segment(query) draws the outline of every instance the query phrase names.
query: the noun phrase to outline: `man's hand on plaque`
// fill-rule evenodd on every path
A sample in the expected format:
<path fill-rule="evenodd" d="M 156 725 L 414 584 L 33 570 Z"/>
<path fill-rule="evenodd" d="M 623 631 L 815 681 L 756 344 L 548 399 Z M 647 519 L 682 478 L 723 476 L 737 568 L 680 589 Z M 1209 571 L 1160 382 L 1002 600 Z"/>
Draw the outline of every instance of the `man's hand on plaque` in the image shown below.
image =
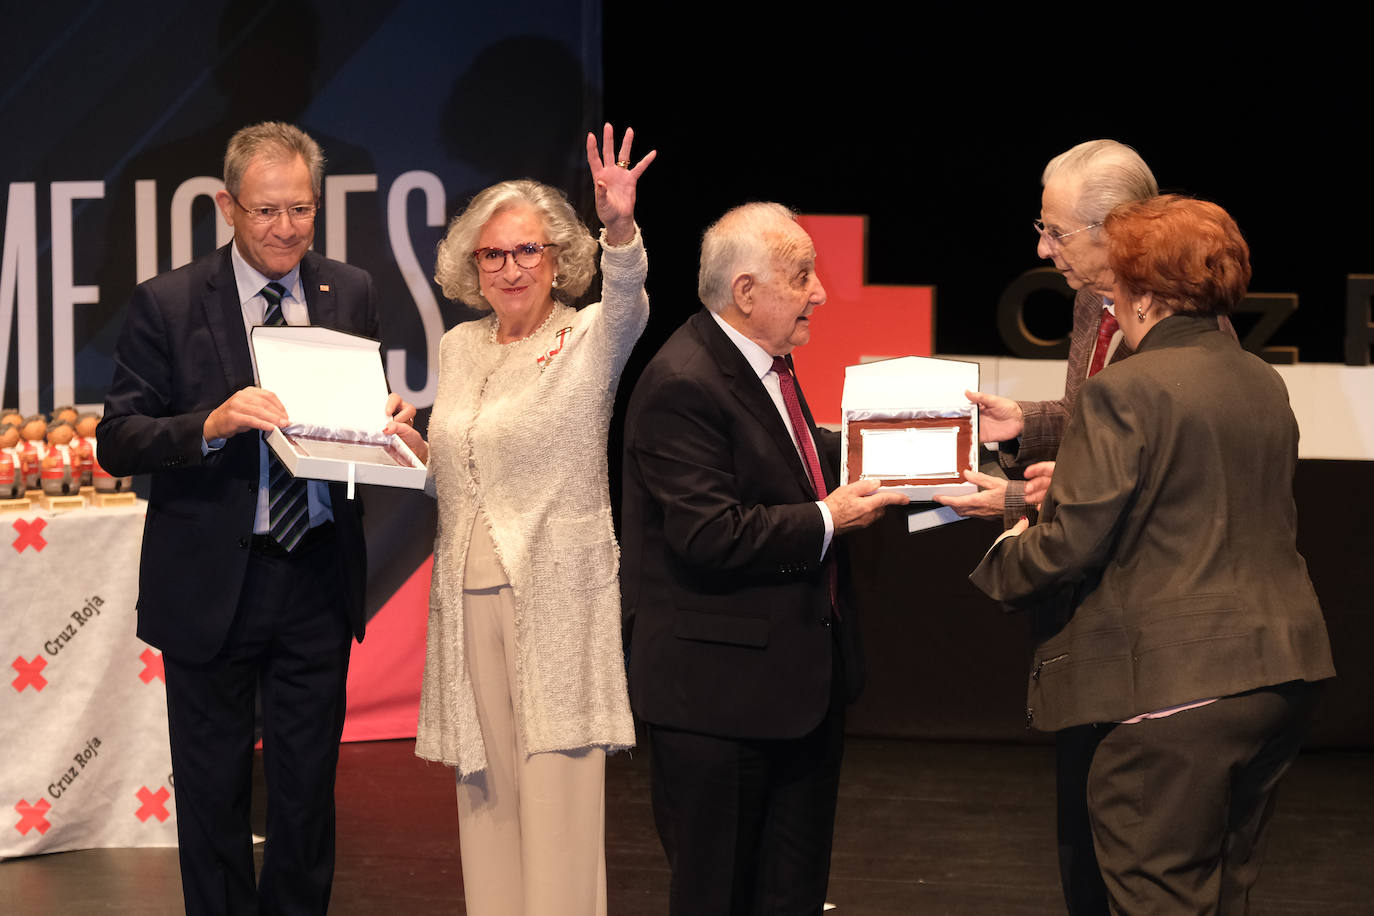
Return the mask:
<path fill-rule="evenodd" d="M 890 490 L 882 490 L 879 481 L 861 479 L 850 484 L 839 487 L 828 495 L 824 501 L 831 515 L 835 533 L 840 534 L 868 526 L 880 518 L 888 506 L 908 504 L 909 498 L 904 494 Z"/>
<path fill-rule="evenodd" d="M 979 492 L 960 496 L 939 495 L 933 496 L 933 501 L 952 508 L 962 517 L 1001 518 L 1003 514 L 1004 500 L 1007 482 L 1005 478 L 985 474 L 971 469 L 964 472 L 964 476 L 967 481 L 980 487 Z"/>
<path fill-rule="evenodd" d="M 1017 402 L 1001 396 L 974 391 L 966 391 L 966 396 L 979 410 L 979 437 L 981 442 L 1004 442 L 1013 440 L 1022 433 L 1024 426 L 1023 411 Z"/>

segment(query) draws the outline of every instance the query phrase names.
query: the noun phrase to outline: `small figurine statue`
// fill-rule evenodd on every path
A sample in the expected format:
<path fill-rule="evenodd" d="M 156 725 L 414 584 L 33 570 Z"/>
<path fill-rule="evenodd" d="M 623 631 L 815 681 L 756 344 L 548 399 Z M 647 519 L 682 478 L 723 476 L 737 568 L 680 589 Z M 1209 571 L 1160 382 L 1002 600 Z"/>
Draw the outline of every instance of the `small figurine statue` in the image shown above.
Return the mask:
<path fill-rule="evenodd" d="M 20 440 L 19 426 L 12 422 L 0 422 L 0 499 L 14 499 L 24 496 L 24 486 L 21 460 L 19 454 L 18 444 Z"/>
<path fill-rule="evenodd" d="M 99 414 L 89 413 L 79 418 L 77 428 L 78 433 L 89 447 L 91 455 L 90 470 L 95 491 L 102 494 L 132 491 L 133 487 L 132 476 L 113 477 L 100 465 L 98 457 L 98 446 L 95 434 L 96 428 L 101 418 Z"/>
<path fill-rule="evenodd" d="M 76 432 L 68 421 L 57 419 L 46 430 L 47 452 L 41 460 L 41 483 L 44 494 L 50 496 L 71 495 L 79 490 L 80 469 L 74 461 L 71 444 Z"/>
<path fill-rule="evenodd" d="M 35 414 L 23 419 L 20 428 L 21 442 L 19 446 L 22 465 L 25 489 L 38 489 L 40 485 L 41 463 L 47 452 L 46 441 L 47 423 L 41 414 Z"/>
<path fill-rule="evenodd" d="M 79 416 L 74 424 L 76 436 L 71 444 L 80 463 L 80 486 L 93 486 L 94 459 L 96 438 L 95 432 L 102 415 L 92 412 L 87 412 Z"/>

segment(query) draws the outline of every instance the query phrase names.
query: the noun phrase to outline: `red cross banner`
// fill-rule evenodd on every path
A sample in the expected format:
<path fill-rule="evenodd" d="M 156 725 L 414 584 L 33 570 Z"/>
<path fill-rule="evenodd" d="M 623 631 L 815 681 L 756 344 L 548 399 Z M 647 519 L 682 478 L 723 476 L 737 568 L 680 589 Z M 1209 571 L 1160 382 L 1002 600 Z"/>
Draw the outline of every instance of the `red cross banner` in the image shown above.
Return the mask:
<path fill-rule="evenodd" d="M 161 654 L 135 637 L 137 579 L 145 503 L 129 508 L 87 509 L 58 514 L 40 511 L 0 514 L 0 577 L 6 592 L 0 627 L 0 767 L 0 858 L 94 847 L 176 846 L 175 812 L 167 734 L 165 688 Z"/>

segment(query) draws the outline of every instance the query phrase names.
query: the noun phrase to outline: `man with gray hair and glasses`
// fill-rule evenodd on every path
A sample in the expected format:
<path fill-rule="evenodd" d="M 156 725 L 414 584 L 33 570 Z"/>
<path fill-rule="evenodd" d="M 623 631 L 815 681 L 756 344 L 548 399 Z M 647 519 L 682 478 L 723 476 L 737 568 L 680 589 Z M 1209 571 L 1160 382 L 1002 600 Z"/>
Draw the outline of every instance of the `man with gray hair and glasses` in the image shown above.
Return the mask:
<path fill-rule="evenodd" d="M 1110 212 L 1123 203 L 1158 196 L 1158 185 L 1149 167 L 1134 149 L 1111 139 L 1082 142 L 1050 160 L 1044 170 L 1041 215 L 1033 224 L 1038 236 L 1037 254 L 1050 261 L 1076 292 L 1064 395 L 1056 400 L 1020 401 L 981 392 L 969 392 L 970 400 L 980 408 L 979 427 L 981 441 L 997 443 L 1002 466 L 1024 469 L 1024 480 L 1011 480 L 970 470 L 966 478 L 980 487 L 979 493 L 935 499 L 967 517 L 1001 518 L 1008 529 L 1042 501 L 1052 480 L 1054 459 L 1083 381 L 1133 352 L 1122 336 L 1110 297 L 1114 277 L 1107 263 L 1107 240 L 1101 226 Z M 1087 775 L 1097 743 L 1106 729 L 1097 725 L 1085 725 L 1056 732 L 1057 829 L 1061 878 L 1070 914 L 1108 914 L 1107 896 L 1094 851 L 1086 803 Z M 1219 317 L 1220 327 L 1235 336 L 1228 318 Z"/>
<path fill-rule="evenodd" d="M 262 913 L 322 914 L 327 911 L 334 865 L 335 816 L 333 792 L 352 638 L 363 638 L 366 558 L 359 501 L 349 499 L 344 484 L 297 479 L 270 453 L 262 434 L 290 422 L 278 396 L 257 386 L 249 340 L 253 326 L 318 325 L 376 338 L 379 330 L 375 293 L 368 273 L 310 252 L 325 160 L 316 142 L 293 125 L 270 121 L 241 129 L 228 142 L 217 205 L 235 234 L 230 245 L 137 286 L 114 355 L 115 369 L 98 432 L 101 464 L 117 476 L 149 472 L 152 484 L 143 538 L 138 601 L 138 636 L 163 652 L 183 894 L 187 914 Z M 260 877 L 255 880 L 250 819 L 256 694 L 261 696 L 264 769 L 268 791 L 267 837 Z M 394 394 L 376 404 L 378 429 L 390 433 L 413 417 L 414 409 Z"/>
<path fill-rule="evenodd" d="M 1105 366 L 1131 354 L 1131 348 L 1122 340 L 1109 296 L 1113 278 L 1107 264 L 1107 245 L 1101 226 L 1108 213 L 1121 203 L 1158 196 L 1158 186 L 1150 168 L 1132 148 L 1111 139 L 1084 142 L 1053 158 L 1044 169 L 1041 217 L 1035 220 L 1039 256 L 1051 261 L 1076 293 L 1064 396 L 1058 400 L 1020 401 L 981 392 L 971 393 L 980 410 L 980 436 L 984 442 L 1000 443 L 999 454 L 1003 467 L 1026 469 L 1024 482 L 970 471 L 968 479 L 984 489 L 973 495 L 936 498 L 966 517 L 1002 517 L 1008 528 L 1042 499 L 1052 475 L 1053 461 L 1082 382 Z"/>

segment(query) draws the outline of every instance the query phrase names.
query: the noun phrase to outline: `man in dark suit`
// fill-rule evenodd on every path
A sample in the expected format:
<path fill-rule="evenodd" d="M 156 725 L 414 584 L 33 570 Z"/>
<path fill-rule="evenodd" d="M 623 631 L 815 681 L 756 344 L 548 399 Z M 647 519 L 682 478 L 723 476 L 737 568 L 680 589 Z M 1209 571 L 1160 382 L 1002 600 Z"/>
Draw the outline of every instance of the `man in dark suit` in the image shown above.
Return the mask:
<path fill-rule="evenodd" d="M 138 607 L 140 637 L 163 651 L 183 887 L 187 913 L 325 913 L 334 863 L 334 776 L 345 709 L 345 685 L 352 637 L 363 638 L 365 555 L 360 508 L 341 485 L 295 480 L 271 454 L 261 434 L 289 421 L 275 394 L 255 386 L 248 332 L 255 325 L 314 324 L 376 337 L 378 322 L 372 284 L 367 273 L 309 252 L 324 166 L 319 145 L 294 126 L 271 122 L 244 128 L 229 141 L 219 208 L 235 232 L 231 245 L 136 288 L 115 354 L 115 370 L 98 433 L 99 461 L 112 475 L 153 474 L 143 542 Z M 269 794 L 266 844 L 260 882 L 255 886 L 249 815 L 256 693 L 261 695 L 265 773 Z M 385 403 L 388 432 L 414 415 L 394 394 Z"/>
<path fill-rule="evenodd" d="M 817 428 L 793 376 L 789 353 L 810 338 L 809 316 L 826 298 L 815 270 L 815 248 L 790 211 L 777 204 L 749 204 L 726 213 L 703 237 L 699 293 L 705 307 L 674 334 L 647 367 L 631 398 L 625 435 L 622 585 L 629 640 L 629 679 L 633 708 L 648 726 L 656 823 L 672 869 L 672 914 L 818 913 L 824 902 L 841 757 L 845 705 L 859 694 L 864 672 L 854 612 L 841 603 L 834 536 L 872 523 L 888 505 L 907 501 L 869 481 L 838 485 L 839 435 Z"/>

